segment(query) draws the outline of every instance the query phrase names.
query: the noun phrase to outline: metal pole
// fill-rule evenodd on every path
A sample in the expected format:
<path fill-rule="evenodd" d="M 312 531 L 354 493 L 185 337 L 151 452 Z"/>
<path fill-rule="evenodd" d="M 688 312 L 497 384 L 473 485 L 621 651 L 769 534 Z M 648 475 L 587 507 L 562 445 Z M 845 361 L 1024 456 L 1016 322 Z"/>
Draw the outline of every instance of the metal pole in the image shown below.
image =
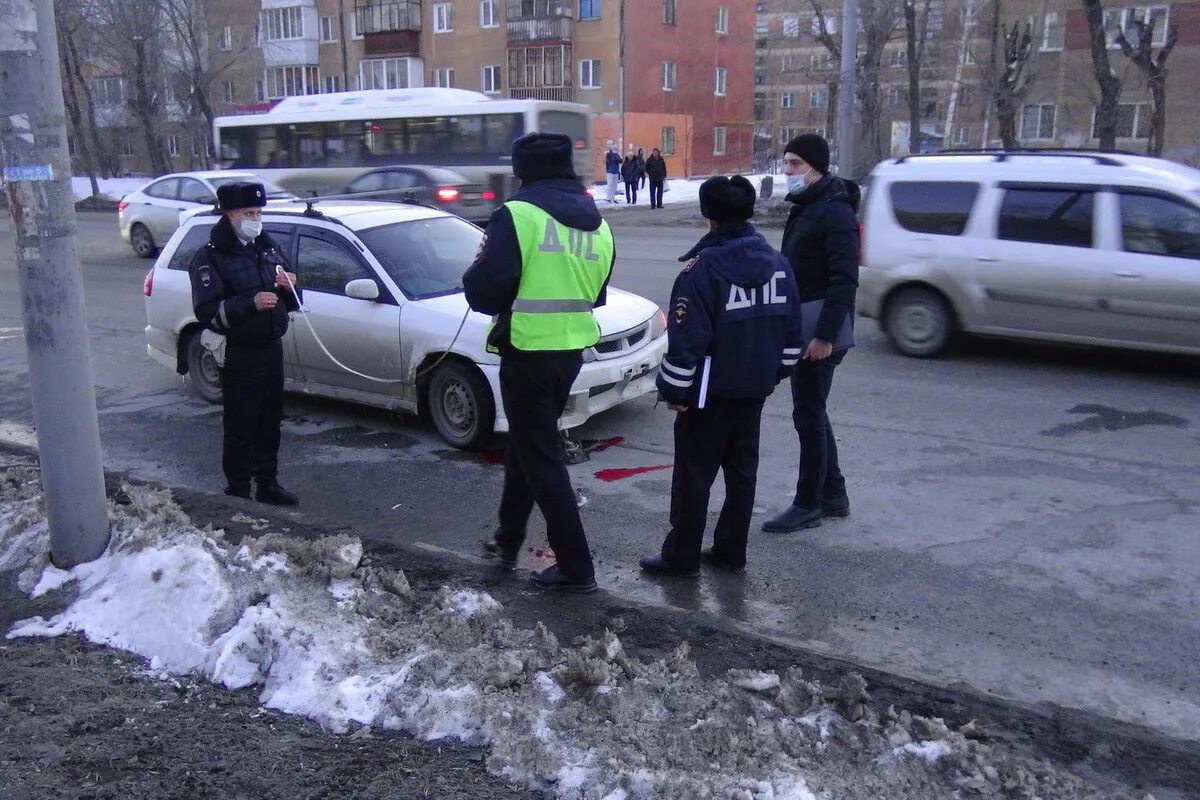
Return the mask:
<path fill-rule="evenodd" d="M 33 410 L 50 533 L 52 561 L 64 569 L 99 557 L 106 548 L 109 536 L 97 414 L 85 314 L 83 283 L 79 266 L 74 207 L 52 0 L 0 0 L 0 153 L 9 205 L 23 307 Z"/>
<path fill-rule="evenodd" d="M 855 171 L 855 141 L 854 110 L 856 91 L 857 42 L 859 7 L 858 0 L 843 0 L 842 23 L 841 64 L 837 137 L 839 174 L 847 178 L 853 178 Z"/>

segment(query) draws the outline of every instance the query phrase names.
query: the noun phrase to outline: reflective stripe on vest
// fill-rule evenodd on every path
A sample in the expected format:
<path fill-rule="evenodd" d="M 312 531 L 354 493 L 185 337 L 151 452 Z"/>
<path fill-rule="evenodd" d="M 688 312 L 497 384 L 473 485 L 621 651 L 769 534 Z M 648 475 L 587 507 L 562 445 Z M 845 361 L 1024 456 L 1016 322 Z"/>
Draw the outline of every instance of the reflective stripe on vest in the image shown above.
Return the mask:
<path fill-rule="evenodd" d="M 600 331 L 592 312 L 593 305 L 608 278 L 615 249 L 611 231 L 605 221 L 594 233 L 567 227 L 541 208 L 522 201 L 509 201 L 506 205 L 512 216 L 522 256 L 522 270 L 517 296 L 512 305 L 510 341 L 516 349 L 531 351 L 582 349 L 598 343 Z"/>

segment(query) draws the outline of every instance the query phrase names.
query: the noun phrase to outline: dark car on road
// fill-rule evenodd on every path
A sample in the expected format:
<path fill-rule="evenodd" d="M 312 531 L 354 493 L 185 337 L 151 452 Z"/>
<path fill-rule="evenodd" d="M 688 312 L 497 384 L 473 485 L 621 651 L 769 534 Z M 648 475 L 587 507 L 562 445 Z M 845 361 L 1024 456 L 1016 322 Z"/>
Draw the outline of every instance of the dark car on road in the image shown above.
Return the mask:
<path fill-rule="evenodd" d="M 421 203 L 454 214 L 477 224 L 484 225 L 499 205 L 496 193 L 485 186 L 471 183 L 459 173 L 445 168 L 428 166 L 400 166 L 374 169 L 359 176 L 343 190 L 343 194 L 371 194 L 370 200 Z"/>

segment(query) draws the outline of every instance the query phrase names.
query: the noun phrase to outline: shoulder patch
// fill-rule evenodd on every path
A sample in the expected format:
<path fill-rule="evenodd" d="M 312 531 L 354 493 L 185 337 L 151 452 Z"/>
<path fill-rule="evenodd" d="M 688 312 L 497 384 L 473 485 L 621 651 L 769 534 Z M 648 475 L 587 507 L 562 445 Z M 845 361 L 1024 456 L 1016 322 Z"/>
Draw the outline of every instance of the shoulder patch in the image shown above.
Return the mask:
<path fill-rule="evenodd" d="M 682 272 L 687 272 L 699 261 L 700 257 L 696 256 L 686 263 L 682 268 Z"/>
<path fill-rule="evenodd" d="M 671 312 L 677 324 L 682 323 L 688 312 L 688 297 L 680 296 L 675 299 Z"/>
<path fill-rule="evenodd" d="M 198 277 L 202 287 L 206 288 L 210 287 L 213 281 L 212 269 L 211 265 L 205 264 L 198 269 Z"/>

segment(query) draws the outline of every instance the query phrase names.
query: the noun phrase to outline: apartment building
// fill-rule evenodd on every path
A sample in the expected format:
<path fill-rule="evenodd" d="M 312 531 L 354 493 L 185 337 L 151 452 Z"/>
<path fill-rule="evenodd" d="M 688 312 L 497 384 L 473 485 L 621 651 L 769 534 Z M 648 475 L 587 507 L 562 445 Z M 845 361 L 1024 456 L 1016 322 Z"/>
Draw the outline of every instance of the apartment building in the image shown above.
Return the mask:
<path fill-rule="evenodd" d="M 213 0 L 204 50 L 210 81 L 209 102 L 215 115 L 263 112 L 284 96 L 362 89 L 440 86 L 476 90 L 496 97 L 562 100 L 587 104 L 594 112 L 593 140 L 596 177 L 602 175 L 604 151 L 661 147 L 672 175 L 698 175 L 748 169 L 751 158 L 754 7 L 745 0 L 254 0 Z M 101 63 L 88 63 L 86 79 L 106 112 L 95 121 L 116 148 L 121 172 L 145 172 L 146 159 L 130 116 L 122 112 L 128 76 Z M 208 143 L 207 124 L 177 109 L 162 123 L 174 169 L 201 166 Z"/>

